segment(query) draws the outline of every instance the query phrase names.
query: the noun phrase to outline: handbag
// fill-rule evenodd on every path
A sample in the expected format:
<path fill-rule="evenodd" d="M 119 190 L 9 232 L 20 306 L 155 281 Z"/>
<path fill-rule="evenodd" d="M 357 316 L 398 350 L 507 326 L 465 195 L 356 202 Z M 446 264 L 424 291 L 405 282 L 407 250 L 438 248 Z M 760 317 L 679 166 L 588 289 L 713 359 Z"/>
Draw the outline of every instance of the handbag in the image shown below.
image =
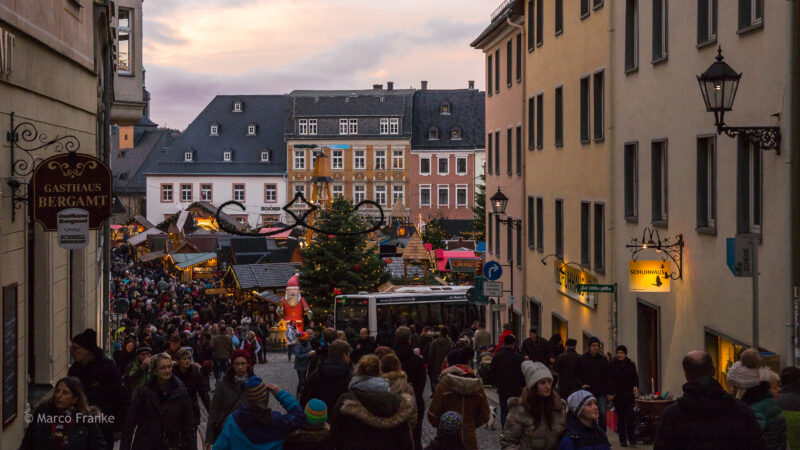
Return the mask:
<path fill-rule="evenodd" d="M 244 392 L 243 389 L 239 394 L 234 402 L 226 409 L 225 413 L 215 420 L 213 424 L 213 428 L 215 439 L 219 437 L 225 422 L 228 416 L 232 413 L 234 408 L 238 405 L 240 399 Z"/>

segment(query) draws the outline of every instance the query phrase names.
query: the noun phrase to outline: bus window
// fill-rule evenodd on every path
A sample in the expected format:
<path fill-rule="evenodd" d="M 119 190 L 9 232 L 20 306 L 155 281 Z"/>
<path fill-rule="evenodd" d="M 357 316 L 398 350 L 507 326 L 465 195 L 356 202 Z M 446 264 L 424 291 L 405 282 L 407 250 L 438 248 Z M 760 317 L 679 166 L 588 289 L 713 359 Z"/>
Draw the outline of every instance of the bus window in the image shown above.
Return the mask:
<path fill-rule="evenodd" d="M 362 328 L 368 328 L 368 324 L 367 305 L 363 305 L 345 306 L 337 305 L 335 322 L 337 330 L 344 330 L 348 327 L 352 327 L 357 333 Z"/>

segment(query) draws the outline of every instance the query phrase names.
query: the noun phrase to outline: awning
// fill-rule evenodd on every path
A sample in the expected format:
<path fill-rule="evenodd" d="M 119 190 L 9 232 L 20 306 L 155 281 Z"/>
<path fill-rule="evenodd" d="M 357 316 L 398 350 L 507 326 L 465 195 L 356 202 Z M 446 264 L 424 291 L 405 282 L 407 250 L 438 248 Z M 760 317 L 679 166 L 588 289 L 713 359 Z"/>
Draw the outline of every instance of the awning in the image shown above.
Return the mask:
<path fill-rule="evenodd" d="M 288 238 L 290 235 L 292 230 L 291 229 L 275 234 L 270 235 L 267 237 L 272 238 Z M 280 230 L 284 227 L 272 228 L 265 227 L 260 229 L 259 232 L 263 234 L 278 231 L 276 230 Z"/>
<path fill-rule="evenodd" d="M 280 304 L 283 298 L 269 291 L 264 291 L 256 295 L 260 298 L 276 305 Z"/>
<path fill-rule="evenodd" d="M 188 253 L 186 254 L 171 254 L 171 257 L 176 267 L 182 270 L 201 263 L 217 258 L 217 253 Z"/>
<path fill-rule="evenodd" d="M 462 267 L 465 264 L 470 264 L 466 261 L 473 261 L 476 268 L 481 258 L 476 257 L 474 251 L 449 251 L 437 249 L 435 252 L 436 254 L 436 270 L 442 272 L 447 272 L 451 271 L 451 266 L 448 262 L 452 259 L 457 260 Z"/>
<path fill-rule="evenodd" d="M 151 228 L 140 233 L 128 239 L 128 243 L 133 246 L 137 246 L 147 241 L 147 236 L 152 235 L 161 235 L 166 234 L 160 230 L 155 228 Z"/>
<path fill-rule="evenodd" d="M 143 262 L 147 262 L 166 256 L 165 252 L 163 251 L 155 251 L 153 252 L 147 253 L 140 256 L 140 261 Z"/>

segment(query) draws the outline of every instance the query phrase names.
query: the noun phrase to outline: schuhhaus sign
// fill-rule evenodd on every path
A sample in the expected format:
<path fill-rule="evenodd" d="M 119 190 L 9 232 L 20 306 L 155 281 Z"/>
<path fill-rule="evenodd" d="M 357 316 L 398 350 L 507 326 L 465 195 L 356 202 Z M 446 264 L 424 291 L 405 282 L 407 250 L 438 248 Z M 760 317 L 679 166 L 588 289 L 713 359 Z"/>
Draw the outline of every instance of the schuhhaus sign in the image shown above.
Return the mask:
<path fill-rule="evenodd" d="M 30 206 L 32 219 L 42 225 L 46 231 L 63 231 L 65 223 L 74 226 L 88 219 L 88 228 L 94 230 L 99 229 L 105 220 L 111 216 L 112 198 L 112 175 L 110 169 L 100 160 L 92 156 L 76 153 L 69 153 L 49 158 L 39 164 L 33 173 L 30 186 L 31 192 Z M 75 228 L 76 233 L 83 234 Z"/>

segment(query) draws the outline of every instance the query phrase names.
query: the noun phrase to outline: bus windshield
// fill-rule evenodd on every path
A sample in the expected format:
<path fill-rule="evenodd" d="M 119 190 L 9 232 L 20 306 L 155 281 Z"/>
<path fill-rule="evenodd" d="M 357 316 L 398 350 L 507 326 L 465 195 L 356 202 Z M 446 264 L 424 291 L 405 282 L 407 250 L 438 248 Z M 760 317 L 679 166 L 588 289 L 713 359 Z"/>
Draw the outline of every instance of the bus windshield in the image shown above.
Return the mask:
<path fill-rule="evenodd" d="M 357 333 L 362 328 L 369 328 L 368 323 L 368 305 L 363 299 L 351 299 L 345 304 L 336 304 L 335 326 L 337 330 L 344 330 L 351 326 Z"/>
<path fill-rule="evenodd" d="M 424 326 L 437 326 L 443 324 L 460 331 L 470 325 L 473 320 L 479 320 L 478 315 L 473 304 L 460 303 L 430 303 L 396 304 L 377 305 L 376 310 L 378 330 L 393 330 L 402 325 L 418 324 Z"/>

